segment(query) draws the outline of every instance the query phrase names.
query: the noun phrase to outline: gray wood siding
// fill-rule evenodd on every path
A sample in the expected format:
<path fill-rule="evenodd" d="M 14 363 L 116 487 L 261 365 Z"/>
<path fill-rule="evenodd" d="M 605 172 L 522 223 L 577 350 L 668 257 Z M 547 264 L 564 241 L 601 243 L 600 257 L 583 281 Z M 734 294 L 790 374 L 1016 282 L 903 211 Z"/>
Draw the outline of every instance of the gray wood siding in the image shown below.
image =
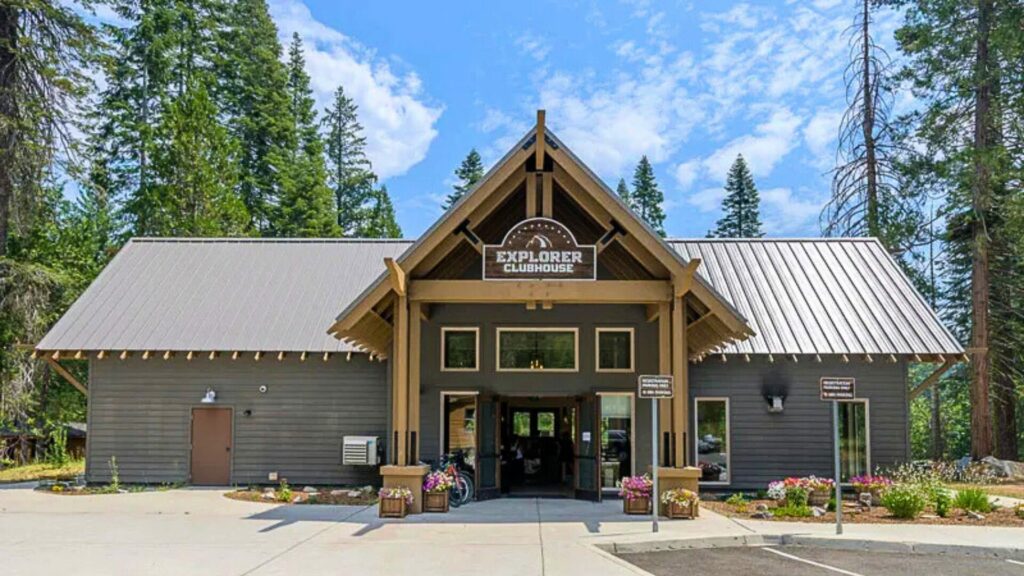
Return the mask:
<path fill-rule="evenodd" d="M 831 477 L 834 469 L 831 415 L 831 403 L 819 401 L 819 379 L 823 376 L 851 376 L 857 378 L 856 396 L 869 399 L 870 464 L 873 468 L 907 460 L 909 455 L 906 372 L 906 362 L 890 363 L 879 357 L 871 365 L 858 358 L 842 364 L 838 359 L 825 357 L 821 364 L 806 358 L 795 364 L 791 360 L 778 358 L 773 365 L 764 357 L 755 357 L 748 363 L 737 356 L 730 356 L 725 364 L 716 356 L 691 367 L 690 453 L 695 453 L 693 445 L 693 399 L 700 396 L 728 397 L 730 401 L 732 488 L 766 489 L 768 482 L 792 475 L 815 475 Z M 790 386 L 782 414 L 771 414 L 760 390 L 764 378 L 776 370 Z"/>
<path fill-rule="evenodd" d="M 342 436 L 347 435 L 387 435 L 387 408 L 386 363 L 368 361 L 366 355 L 354 354 L 349 362 L 341 353 L 326 362 L 315 356 L 302 363 L 293 355 L 280 362 L 268 355 L 256 363 L 250 354 L 235 361 L 222 357 L 212 361 L 201 355 L 190 362 L 179 356 L 166 361 L 160 358 L 90 361 L 90 372 L 87 477 L 90 482 L 109 481 L 109 459 L 115 455 L 122 482 L 179 482 L 188 480 L 190 456 L 190 416 L 209 386 L 217 392 L 217 406 L 230 407 L 234 412 L 232 483 L 267 483 L 268 473 L 274 471 L 294 484 L 339 484 L 379 482 L 377 468 L 340 465 Z M 261 385 L 269 387 L 265 394 L 258 392 Z"/>

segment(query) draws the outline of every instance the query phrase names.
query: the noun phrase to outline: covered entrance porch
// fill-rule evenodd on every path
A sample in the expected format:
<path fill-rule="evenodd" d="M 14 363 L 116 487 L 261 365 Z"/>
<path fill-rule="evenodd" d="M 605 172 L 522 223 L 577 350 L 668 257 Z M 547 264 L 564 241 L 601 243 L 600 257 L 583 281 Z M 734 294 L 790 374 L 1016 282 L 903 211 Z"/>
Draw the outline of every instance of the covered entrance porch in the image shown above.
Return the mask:
<path fill-rule="evenodd" d="M 388 464 L 400 468 L 440 456 L 447 441 L 443 400 L 454 393 L 473 395 L 473 464 L 479 498 L 532 489 L 554 491 L 595 500 L 621 476 L 658 466 L 680 468 L 694 462 L 688 450 L 689 361 L 753 332 L 740 315 L 695 274 L 701 260 L 687 260 L 655 234 L 546 129 L 542 112 L 535 127 L 492 169 L 477 186 L 398 259 L 385 259 L 388 271 L 340 314 L 330 332 L 388 361 L 391 381 L 389 435 L 386 440 Z M 601 416 L 605 405 L 621 404 L 602 398 L 633 392 L 638 374 L 672 374 L 676 397 L 659 402 L 658 454 L 636 448 L 652 444 L 639 438 L 650 428 L 650 410 L 640 414 L 631 399 L 628 417 L 621 408 Z M 565 454 L 572 448 L 571 483 Z"/>

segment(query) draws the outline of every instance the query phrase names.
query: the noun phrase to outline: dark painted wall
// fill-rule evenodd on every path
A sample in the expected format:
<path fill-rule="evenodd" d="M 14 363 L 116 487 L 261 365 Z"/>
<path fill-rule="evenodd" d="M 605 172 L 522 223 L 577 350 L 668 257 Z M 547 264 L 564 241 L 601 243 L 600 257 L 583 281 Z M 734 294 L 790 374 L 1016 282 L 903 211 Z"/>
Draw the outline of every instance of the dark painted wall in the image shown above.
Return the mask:
<path fill-rule="evenodd" d="M 376 467 L 341 466 L 341 444 L 343 435 L 386 435 L 387 409 L 386 363 L 368 361 L 366 355 L 354 354 L 349 362 L 344 355 L 334 355 L 327 363 L 314 356 L 301 363 L 295 354 L 280 362 L 268 355 L 256 363 L 249 354 L 234 361 L 223 357 L 210 361 L 203 355 L 189 362 L 179 356 L 168 360 L 154 358 L 144 361 L 139 358 L 91 360 L 90 370 L 87 478 L 92 482 L 108 481 L 110 456 L 116 456 L 122 482 L 178 482 L 188 480 L 191 407 L 197 406 L 209 386 L 218 392 L 216 405 L 234 408 L 233 483 L 268 483 L 268 473 L 274 471 L 294 484 L 314 483 L 337 484 L 380 482 Z M 258 392 L 261 384 L 268 387 L 266 394 Z"/>

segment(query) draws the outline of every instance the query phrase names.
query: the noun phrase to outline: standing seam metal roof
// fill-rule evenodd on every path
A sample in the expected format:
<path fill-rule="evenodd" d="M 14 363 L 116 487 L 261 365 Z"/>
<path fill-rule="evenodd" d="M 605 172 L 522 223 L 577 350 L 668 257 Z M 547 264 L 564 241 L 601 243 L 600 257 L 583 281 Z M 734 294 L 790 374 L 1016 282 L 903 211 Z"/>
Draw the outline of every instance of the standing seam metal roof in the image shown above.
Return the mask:
<path fill-rule="evenodd" d="M 406 240 L 136 239 L 129 242 L 36 347 L 41 350 L 115 350 L 343 352 L 354 348 L 325 333 L 336 313 L 350 304 L 385 270 L 384 258 L 400 256 L 413 242 Z M 702 258 L 698 274 L 749 321 L 756 334 L 717 352 L 732 354 L 963 354 L 962 347 L 945 328 L 880 244 L 872 239 L 741 240 L 705 239 L 668 241 L 683 259 Z"/>

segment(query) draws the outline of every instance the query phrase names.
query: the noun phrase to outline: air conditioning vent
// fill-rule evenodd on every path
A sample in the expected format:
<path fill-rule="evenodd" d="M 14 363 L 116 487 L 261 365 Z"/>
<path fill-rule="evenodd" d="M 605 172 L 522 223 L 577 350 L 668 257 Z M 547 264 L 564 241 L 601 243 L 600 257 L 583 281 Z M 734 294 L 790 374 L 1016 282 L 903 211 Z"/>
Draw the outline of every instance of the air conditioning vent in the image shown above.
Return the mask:
<path fill-rule="evenodd" d="M 343 439 L 342 454 L 342 465 L 366 465 L 371 466 L 379 464 L 378 451 L 378 446 L 379 438 L 371 436 L 345 436 Z"/>

